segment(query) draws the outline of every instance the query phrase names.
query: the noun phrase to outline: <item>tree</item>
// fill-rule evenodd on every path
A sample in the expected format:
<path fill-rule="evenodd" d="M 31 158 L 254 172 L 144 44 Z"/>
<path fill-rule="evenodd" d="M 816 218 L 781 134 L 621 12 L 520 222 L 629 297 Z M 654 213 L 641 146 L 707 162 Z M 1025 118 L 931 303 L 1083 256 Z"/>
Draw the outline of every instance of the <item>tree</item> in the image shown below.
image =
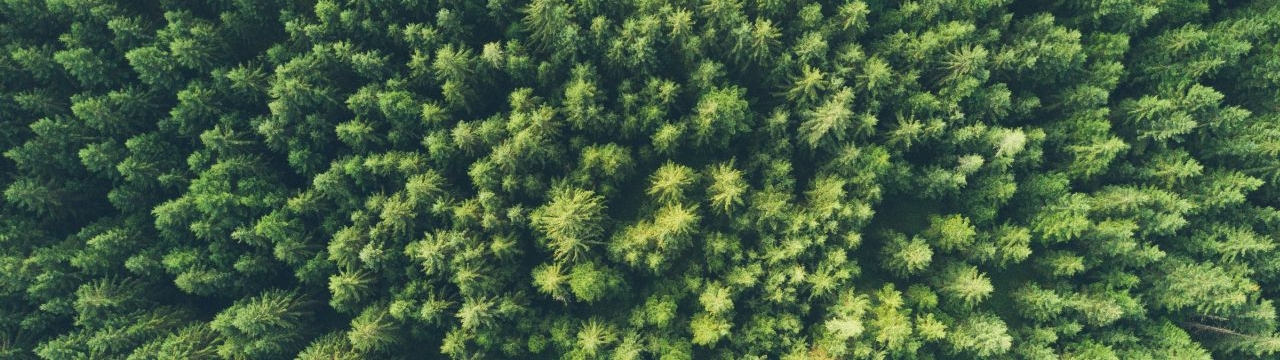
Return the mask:
<path fill-rule="evenodd" d="M 1154 282 L 1151 294 L 1155 305 L 1172 310 L 1180 310 L 1188 307 L 1201 314 L 1230 315 L 1250 302 L 1251 293 L 1257 291 L 1258 287 L 1247 279 L 1239 276 L 1222 267 L 1206 263 L 1197 263 L 1175 260 L 1167 263 L 1164 275 Z"/>
<path fill-rule="evenodd" d="M 803 113 L 805 120 L 801 125 L 800 131 L 805 142 L 812 148 L 817 147 L 818 143 L 828 134 L 837 141 L 844 140 L 844 130 L 850 126 L 854 116 L 851 106 L 854 95 L 852 89 L 845 87 L 832 95 L 821 105 L 809 111 Z"/>
<path fill-rule="evenodd" d="M 685 121 L 691 139 L 696 146 L 711 150 L 723 149 L 729 146 L 730 141 L 741 134 L 748 132 L 752 123 L 751 114 L 748 102 L 744 98 L 745 90 L 741 88 L 732 87 L 728 88 L 715 88 L 701 97 L 693 110 L 693 115 Z"/>
<path fill-rule="evenodd" d="M 781 31 L 773 23 L 770 19 L 764 18 L 765 19 L 758 18 L 747 28 L 741 28 L 750 34 L 745 36 L 738 35 L 739 39 L 734 48 L 735 53 L 745 54 L 753 61 L 760 61 L 771 58 L 775 49 L 780 46 Z"/>
<path fill-rule="evenodd" d="M 342 334 L 336 333 L 329 333 L 318 338 L 297 355 L 299 359 L 308 360 L 353 360 L 362 358 L 362 354 L 353 350 L 351 346 Z"/>
<path fill-rule="evenodd" d="M 1009 351 L 1012 346 L 1012 338 L 1008 333 L 1007 325 L 999 318 L 990 314 L 976 314 L 962 320 L 954 328 L 952 335 L 948 337 L 951 348 L 957 352 L 971 353 L 981 357 L 985 357 L 1004 354 Z"/>
<path fill-rule="evenodd" d="M 1040 321 L 1045 321 L 1053 319 L 1064 311 L 1067 305 L 1067 301 L 1054 290 L 1042 288 L 1033 283 L 1029 283 L 1020 288 L 1013 293 L 1013 298 L 1018 304 L 1018 309 L 1020 314 L 1029 318 Z"/>
<path fill-rule="evenodd" d="M 360 270 L 351 271 L 349 270 L 343 270 L 329 278 L 328 289 L 331 295 L 330 302 L 330 306 L 340 311 L 349 312 L 359 308 L 359 305 L 365 301 L 370 296 L 372 291 L 373 280 L 368 272 Z"/>
<path fill-rule="evenodd" d="M 786 96 L 788 100 L 801 103 L 811 103 L 817 100 L 818 91 L 826 89 L 825 74 L 819 69 L 813 67 L 806 64 L 801 69 L 801 74 L 791 79 L 791 86 L 786 92 Z"/>
<path fill-rule="evenodd" d="M 206 323 L 201 322 L 184 328 L 174 333 L 151 342 L 136 349 L 129 355 L 128 360 L 146 360 L 172 358 L 203 359 L 212 359 L 217 358 L 218 354 L 217 350 L 222 341 L 214 330 Z"/>
<path fill-rule="evenodd" d="M 943 267 L 940 275 L 935 281 L 940 291 L 951 300 L 967 307 L 973 307 L 992 295 L 995 289 L 987 275 L 978 271 L 976 267 L 953 263 Z"/>
<path fill-rule="evenodd" d="M 612 329 L 598 320 L 590 320 L 582 324 L 577 334 L 577 349 L 581 350 L 587 355 L 595 355 L 602 352 L 603 347 L 615 341 L 616 337 Z"/>
<path fill-rule="evenodd" d="M 572 43 L 575 39 L 568 37 L 577 34 L 577 24 L 573 22 L 574 12 L 573 7 L 558 0 L 537 0 L 530 3 L 524 11 L 526 15 L 521 23 L 529 30 L 532 42 L 541 49 L 558 49 L 562 45 Z"/>
<path fill-rule="evenodd" d="M 930 219 L 930 226 L 925 232 L 925 237 L 931 239 L 940 250 L 947 251 L 953 251 L 968 247 L 974 242 L 977 233 L 974 227 L 966 217 L 956 214 L 945 216 L 935 216 Z"/>
<path fill-rule="evenodd" d="M 224 342 L 218 348 L 218 356 L 232 358 L 286 355 L 300 348 L 306 338 L 306 327 L 310 320 L 309 301 L 297 293 L 281 290 L 270 290 L 251 298 L 241 300 L 218 314 L 210 324 L 211 328 L 218 333 Z"/>
<path fill-rule="evenodd" d="M 585 254 L 590 248 L 590 244 L 602 235 L 605 209 L 602 198 L 592 191 L 574 188 L 558 187 L 552 190 L 550 202 L 534 211 L 530 217 L 532 225 L 546 237 L 546 244 L 553 252 L 554 257 L 558 260 L 575 260 Z"/>
<path fill-rule="evenodd" d="M 65 50 L 58 51 L 53 54 L 53 59 L 63 66 L 68 74 L 74 77 L 82 86 L 90 88 L 102 86 L 106 86 L 116 80 L 115 77 L 120 73 L 117 68 L 118 64 L 101 52 L 90 48 L 76 46 Z"/>
<path fill-rule="evenodd" d="M 646 194 L 656 197 L 659 202 L 666 203 L 677 203 L 684 199 L 684 192 L 695 180 L 695 172 L 689 167 L 673 163 L 667 163 L 655 171 L 650 177 L 650 185 L 646 191 Z"/>
<path fill-rule="evenodd" d="M 704 312 L 700 312 L 693 317 L 690 323 L 690 330 L 693 335 L 692 340 L 693 344 L 706 346 L 714 344 L 727 335 L 732 326 L 728 321 L 720 317 Z"/>
<path fill-rule="evenodd" d="M 398 342 L 396 335 L 398 327 L 388 315 L 385 308 L 376 306 L 367 308 L 358 316 L 352 320 L 351 327 L 347 334 L 347 339 L 355 350 L 367 353 L 376 353 L 386 350 L 392 345 Z"/>
<path fill-rule="evenodd" d="M 732 295 L 729 289 L 719 284 L 713 283 L 706 286 L 702 293 L 699 297 L 699 301 L 702 305 L 705 311 L 712 314 L 720 314 L 725 313 L 733 309 Z"/>
<path fill-rule="evenodd" d="M 696 225 L 701 221 L 696 207 L 677 205 L 667 205 L 656 210 L 651 219 L 644 219 L 623 229 L 610 243 L 610 252 L 629 265 L 634 266 L 644 265 L 653 272 L 673 265 L 667 261 L 675 257 L 690 244 Z"/>
<path fill-rule="evenodd" d="M 708 199 L 712 208 L 729 215 L 733 207 L 743 204 L 743 198 L 747 191 L 747 185 L 744 180 L 744 174 L 735 168 L 732 159 L 727 163 L 720 163 L 709 169 L 708 177 L 711 182 L 707 189 Z"/>
<path fill-rule="evenodd" d="M 897 233 L 891 233 L 883 249 L 884 261 L 882 266 L 900 276 L 907 276 L 919 273 L 929 266 L 933 258 L 933 252 L 931 248 L 925 241 L 918 237 L 912 237 L 909 241 L 904 235 Z"/>
<path fill-rule="evenodd" d="M 572 293 L 576 298 L 586 302 L 592 303 L 605 298 L 624 288 L 623 279 L 612 269 L 598 265 L 592 262 L 576 263 L 570 271 L 568 284 Z"/>

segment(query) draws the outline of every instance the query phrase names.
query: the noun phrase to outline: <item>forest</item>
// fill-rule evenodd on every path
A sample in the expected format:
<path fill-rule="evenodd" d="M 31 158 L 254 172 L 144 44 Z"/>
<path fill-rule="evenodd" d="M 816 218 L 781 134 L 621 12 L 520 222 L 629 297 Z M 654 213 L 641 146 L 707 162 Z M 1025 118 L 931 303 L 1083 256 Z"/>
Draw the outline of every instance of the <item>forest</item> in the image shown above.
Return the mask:
<path fill-rule="evenodd" d="M 0 350 L 2 359 L 757 359 L 885 359 L 1178 360 L 1280 358 L 1280 250 L 1280 1 L 1220 0 L 0 0 Z"/>

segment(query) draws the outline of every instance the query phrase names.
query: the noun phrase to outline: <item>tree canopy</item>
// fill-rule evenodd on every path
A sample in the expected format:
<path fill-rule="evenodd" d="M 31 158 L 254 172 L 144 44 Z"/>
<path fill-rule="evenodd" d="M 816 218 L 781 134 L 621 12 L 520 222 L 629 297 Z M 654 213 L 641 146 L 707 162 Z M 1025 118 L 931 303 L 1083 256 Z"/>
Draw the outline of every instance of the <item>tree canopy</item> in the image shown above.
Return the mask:
<path fill-rule="evenodd" d="M 1190 359 L 1280 358 L 1280 250 L 1280 5 L 1273 1 L 506 0 L 206 0 L 190 1 L 0 0 L 0 359 L 542 359 Z"/>

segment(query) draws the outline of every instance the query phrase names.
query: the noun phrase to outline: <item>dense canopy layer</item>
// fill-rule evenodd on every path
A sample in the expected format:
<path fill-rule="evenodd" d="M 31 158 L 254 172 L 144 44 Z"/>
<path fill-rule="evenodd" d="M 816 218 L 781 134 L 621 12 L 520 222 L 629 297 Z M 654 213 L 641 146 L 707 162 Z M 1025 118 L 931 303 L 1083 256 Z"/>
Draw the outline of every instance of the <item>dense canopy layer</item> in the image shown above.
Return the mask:
<path fill-rule="evenodd" d="M 0 357 L 8 359 L 395 359 L 399 358 L 748 359 L 1192 359 L 1280 357 L 1275 304 L 1280 289 L 1280 4 L 1274 1 L 750 0 L 0 0 Z"/>

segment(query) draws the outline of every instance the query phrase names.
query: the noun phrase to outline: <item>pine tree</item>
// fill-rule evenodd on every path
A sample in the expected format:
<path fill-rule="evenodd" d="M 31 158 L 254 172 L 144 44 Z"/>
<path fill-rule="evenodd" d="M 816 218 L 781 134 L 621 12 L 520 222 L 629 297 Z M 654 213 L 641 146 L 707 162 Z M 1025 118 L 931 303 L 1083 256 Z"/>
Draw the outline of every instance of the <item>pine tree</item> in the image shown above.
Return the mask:
<path fill-rule="evenodd" d="M 299 294 L 282 290 L 269 290 L 257 296 L 239 301 L 234 305 L 219 313 L 210 324 L 211 328 L 219 334 L 223 342 L 218 348 L 218 355 L 229 358 L 272 356 L 291 353 L 301 347 L 306 337 L 306 326 L 310 321 L 309 302 Z"/>
<path fill-rule="evenodd" d="M 605 209 L 602 198 L 589 190 L 562 187 L 553 189 L 551 201 L 531 214 L 531 223 L 546 236 L 548 246 L 553 252 L 555 258 L 559 260 L 574 260 L 586 253 L 594 241 L 602 235 Z"/>

